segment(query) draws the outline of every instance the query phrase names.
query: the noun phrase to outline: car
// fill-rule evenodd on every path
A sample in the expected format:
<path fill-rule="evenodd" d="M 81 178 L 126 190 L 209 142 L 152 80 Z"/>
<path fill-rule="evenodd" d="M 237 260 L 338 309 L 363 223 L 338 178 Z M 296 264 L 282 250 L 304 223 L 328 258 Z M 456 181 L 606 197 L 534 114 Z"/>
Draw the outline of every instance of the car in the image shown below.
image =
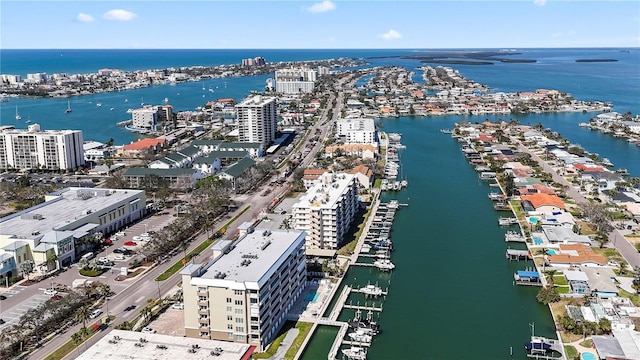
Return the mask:
<path fill-rule="evenodd" d="M 97 263 L 106 263 L 111 261 L 106 257 L 101 257 L 96 260 Z"/>
<path fill-rule="evenodd" d="M 122 237 L 126 236 L 126 232 L 122 231 L 118 232 L 117 232 L 113 235 L 117 237 Z"/>
<path fill-rule="evenodd" d="M 114 249 L 113 252 L 114 253 L 124 254 L 128 254 L 129 252 L 129 250 L 123 247 L 119 247 L 121 248 Z"/>
<path fill-rule="evenodd" d="M 61 300 L 63 297 L 61 295 L 57 294 L 55 296 L 54 294 L 51 298 L 51 300 Z"/>
<path fill-rule="evenodd" d="M 123 310 L 126 311 L 130 311 L 135 309 L 136 307 L 136 305 L 131 305 L 127 307 Z"/>
<path fill-rule="evenodd" d="M 125 260 L 125 256 L 123 254 L 119 254 L 114 256 L 114 260 L 121 261 L 121 260 Z"/>
<path fill-rule="evenodd" d="M 44 290 L 44 294 L 47 295 L 52 296 L 57 294 L 57 291 L 54 289 L 49 288 Z"/>
<path fill-rule="evenodd" d="M 89 317 L 90 319 L 94 319 L 101 315 L 103 310 L 97 309 L 90 313 Z"/>
<path fill-rule="evenodd" d="M 143 333 L 149 334 L 153 334 L 157 331 L 149 327 L 145 327 L 140 331 Z"/>
<path fill-rule="evenodd" d="M 607 264 L 608 266 L 613 267 L 619 267 L 619 263 L 615 261 L 609 261 Z"/>
<path fill-rule="evenodd" d="M 184 308 L 184 303 L 174 303 L 171 307 L 171 308 L 179 310 L 183 310 Z"/>
<path fill-rule="evenodd" d="M 4 300 L 8 298 L 4 295 L 1 295 L 0 293 L 0 300 Z"/>
<path fill-rule="evenodd" d="M 127 246 L 132 246 L 130 247 L 136 246 L 136 243 L 133 241 L 127 241 L 122 245 Z"/>

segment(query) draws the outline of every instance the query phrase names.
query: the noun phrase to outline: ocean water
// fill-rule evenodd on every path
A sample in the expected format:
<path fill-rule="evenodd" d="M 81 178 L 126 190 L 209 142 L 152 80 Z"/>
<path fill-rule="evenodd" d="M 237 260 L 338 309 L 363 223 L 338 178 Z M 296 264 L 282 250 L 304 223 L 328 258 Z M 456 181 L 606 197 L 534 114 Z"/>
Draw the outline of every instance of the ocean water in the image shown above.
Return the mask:
<path fill-rule="evenodd" d="M 512 286 L 513 273 L 533 264 L 525 262 L 509 262 L 505 258 L 504 230 L 497 225 L 498 217 L 486 195 L 492 190 L 478 178 L 452 138 L 438 131 L 464 119 L 472 122 L 516 118 L 523 124 L 540 122 L 590 151 L 608 158 L 618 167 L 626 167 L 634 176 L 640 176 L 640 148 L 625 141 L 578 127 L 578 123 L 587 121 L 596 114 L 559 113 L 518 116 L 486 116 L 404 117 L 377 121 L 384 131 L 403 133 L 402 174 L 409 182 L 409 188 L 392 196 L 410 205 L 399 211 L 391 234 L 396 250 L 391 257 L 398 267 L 392 274 L 379 274 L 373 269 L 353 268 L 345 277 L 351 281 L 389 284 L 389 293 L 384 303 L 384 312 L 377 318 L 382 326 L 382 334 L 376 338 L 369 354 L 369 359 L 501 359 L 524 358 L 523 345 L 530 335 L 529 323 L 535 323 L 537 335 L 554 337 L 554 327 L 549 310 L 535 301 L 536 289 Z M 464 76 L 489 86 L 495 91 L 530 91 L 541 88 L 563 90 L 579 100 L 600 100 L 613 102 L 614 111 L 640 113 L 640 49 L 523 49 L 519 59 L 537 59 L 538 63 L 498 63 L 486 66 L 450 65 Z M 125 111 L 142 103 L 160 104 L 166 96 L 176 110 L 191 110 L 215 98 L 230 97 L 240 100 L 252 90 L 261 90 L 268 75 L 159 86 L 107 94 L 71 98 L 72 113 L 66 115 L 67 99 L 16 99 L 0 104 L 0 124 L 24 128 L 26 118 L 46 129 L 82 129 L 86 138 L 105 142 L 112 136 L 118 145 L 134 140 L 135 136 L 114 124 L 131 117 Z M 367 58 L 374 65 L 398 65 L 414 70 L 423 65 L 419 61 L 397 57 L 436 50 L 407 50 L 116 50 L 0 50 L 0 65 L 3 73 L 23 74 L 35 72 L 89 73 L 105 67 L 128 70 L 239 63 L 241 58 L 263 56 L 268 61 L 287 61 L 345 57 Z M 335 333 L 333 329 L 321 328 L 302 357 L 306 360 L 325 359 Z M 616 58 L 617 62 L 575 63 L 580 58 Z M 350 319 L 354 314 L 345 312 L 340 319 Z M 16 106 L 23 120 L 15 121 Z"/>

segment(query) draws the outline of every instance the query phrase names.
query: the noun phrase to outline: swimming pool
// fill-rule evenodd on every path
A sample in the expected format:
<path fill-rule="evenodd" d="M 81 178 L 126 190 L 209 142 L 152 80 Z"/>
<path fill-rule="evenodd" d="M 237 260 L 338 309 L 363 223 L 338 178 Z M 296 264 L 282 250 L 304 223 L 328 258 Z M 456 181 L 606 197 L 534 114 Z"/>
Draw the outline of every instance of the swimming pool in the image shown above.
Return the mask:
<path fill-rule="evenodd" d="M 534 244 L 538 245 L 543 244 L 543 240 L 539 237 L 533 237 L 533 240 Z"/>
<path fill-rule="evenodd" d="M 596 356 L 591 353 L 584 352 L 582 353 L 581 354 L 581 359 L 584 360 L 596 360 Z"/>
<path fill-rule="evenodd" d="M 316 302 L 320 294 L 316 291 L 312 291 L 306 295 L 305 300 L 306 301 L 308 301 L 314 303 Z"/>
<path fill-rule="evenodd" d="M 552 249 L 548 249 L 547 251 L 546 249 L 546 253 L 549 255 L 556 255 L 557 253 L 556 251 Z"/>

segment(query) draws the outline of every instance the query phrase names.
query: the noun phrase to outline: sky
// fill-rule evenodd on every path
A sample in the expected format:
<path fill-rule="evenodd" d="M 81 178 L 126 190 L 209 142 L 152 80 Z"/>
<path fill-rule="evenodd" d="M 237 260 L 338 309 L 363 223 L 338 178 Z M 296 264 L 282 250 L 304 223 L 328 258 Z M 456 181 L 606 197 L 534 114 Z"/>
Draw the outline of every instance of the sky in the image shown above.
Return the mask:
<path fill-rule="evenodd" d="M 250 1 L 236 0 L 164 1 L 160 0 L 114 1 L 57 1 L 1 0 L 0 5 L 0 49 L 270 49 L 421 48 L 550 48 L 573 47 L 640 47 L 640 0 L 603 1 L 557 0 L 447 1 L 425 0 L 386 1 L 356 0 L 277 1 L 269 0 Z"/>

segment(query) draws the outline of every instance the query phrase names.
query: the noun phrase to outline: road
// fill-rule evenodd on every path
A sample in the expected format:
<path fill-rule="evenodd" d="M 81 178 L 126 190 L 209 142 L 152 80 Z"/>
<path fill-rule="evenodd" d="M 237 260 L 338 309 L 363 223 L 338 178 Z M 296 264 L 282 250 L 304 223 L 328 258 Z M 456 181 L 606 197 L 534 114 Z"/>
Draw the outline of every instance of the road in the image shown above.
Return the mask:
<path fill-rule="evenodd" d="M 181 252 L 165 263 L 151 268 L 145 273 L 133 279 L 122 281 L 115 281 L 118 271 L 106 273 L 97 280 L 109 285 L 114 293 L 106 304 L 101 308 L 104 314 L 108 313 L 116 317 L 112 324 L 119 324 L 124 321 L 131 321 L 146 304 L 148 299 L 156 299 L 176 290 L 181 278 L 177 273 L 165 281 L 157 282 L 154 279 L 172 265 L 183 257 Z M 268 196 L 262 196 L 262 188 L 269 187 L 273 180 L 277 180 L 277 174 L 271 179 L 265 182 L 261 189 L 257 189 L 250 194 L 239 195 L 234 198 L 242 206 L 214 225 L 215 229 L 221 226 L 230 218 L 239 216 L 229 227 L 226 233 L 228 238 L 236 234 L 239 225 L 247 221 L 254 222 L 274 199 L 284 195 L 288 190 L 288 185 L 278 185 L 273 188 Z M 330 133 L 336 120 L 340 117 L 343 101 L 342 91 L 343 81 L 337 81 L 336 90 L 339 95 L 331 94 L 327 104 L 331 104 L 335 101 L 331 119 L 327 119 L 328 109 L 324 110 L 320 118 L 308 131 L 307 142 L 314 136 L 316 129 L 320 130 L 319 139 L 298 166 L 307 167 L 314 159 L 316 154 Z M 126 236 L 115 241 L 114 244 L 96 256 L 112 257 L 112 251 L 134 236 L 150 230 L 158 231 L 174 219 L 173 214 L 162 216 L 150 216 L 126 230 Z M 42 359 L 70 340 L 72 334 L 80 330 L 82 323 L 68 329 L 62 334 L 54 337 L 40 348 L 30 354 L 30 359 Z M 44 301 L 49 297 L 43 295 L 43 289 L 49 285 L 38 286 L 34 285 L 21 289 L 21 293 L 3 302 L 10 307 L 15 306 L 26 297 L 37 297 L 37 301 Z M 77 267 L 76 266 L 52 279 L 57 284 L 71 284 L 75 279 L 84 277 L 79 275 Z M 110 332 L 112 326 L 95 335 L 80 347 L 79 352 L 94 344 Z M 190 245 L 188 251 L 192 250 L 208 238 L 206 232 L 201 232 Z M 207 262 L 211 259 L 202 254 L 192 260 L 201 263 Z M 127 264 L 132 259 L 127 259 L 116 265 L 116 269 Z M 74 351 L 65 358 L 76 358 L 78 351 Z M 131 304 L 136 306 L 134 310 L 125 311 Z M 248 205 L 251 210 L 239 215 Z M 293 173 L 286 179 L 291 181 Z M 304 148 L 304 142 L 299 148 Z"/>
<path fill-rule="evenodd" d="M 568 196 L 576 201 L 577 204 L 583 204 L 589 202 L 573 185 L 558 173 L 542 159 L 514 138 L 511 138 L 512 142 L 518 143 L 518 147 L 521 152 L 529 153 L 533 159 L 537 161 L 546 173 L 550 174 L 555 182 L 566 186 L 566 191 Z M 615 248 L 624 258 L 627 263 L 633 268 L 636 266 L 640 266 L 640 254 L 636 248 L 616 229 L 615 229 L 608 234 L 609 241 L 613 244 Z"/>

